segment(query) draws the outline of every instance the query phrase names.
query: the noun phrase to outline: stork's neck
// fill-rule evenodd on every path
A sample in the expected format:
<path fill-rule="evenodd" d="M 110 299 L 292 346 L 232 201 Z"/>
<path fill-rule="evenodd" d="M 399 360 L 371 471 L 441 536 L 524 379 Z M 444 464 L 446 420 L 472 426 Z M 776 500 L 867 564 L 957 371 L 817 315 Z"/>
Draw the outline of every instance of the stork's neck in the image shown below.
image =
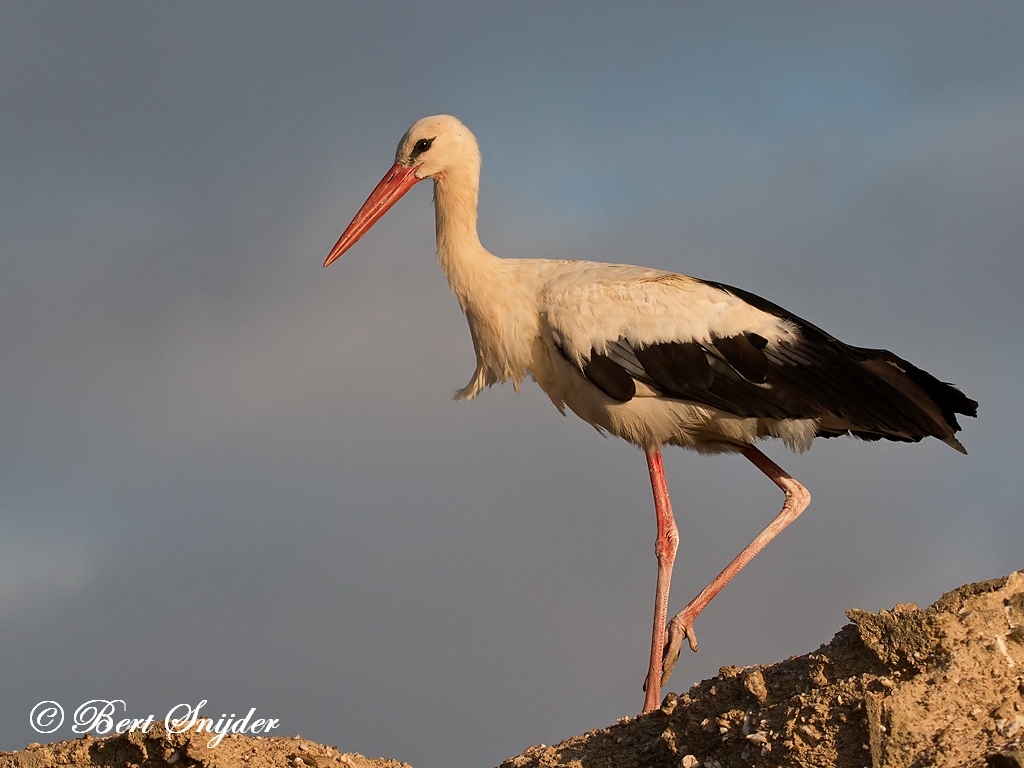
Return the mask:
<path fill-rule="evenodd" d="M 435 177 L 435 201 L 436 233 L 439 261 L 452 289 L 457 296 L 464 309 L 473 304 L 474 295 L 494 272 L 500 261 L 482 246 L 477 230 L 477 214 L 479 183 L 479 167 L 470 165 L 445 171 L 443 175 Z"/>
<path fill-rule="evenodd" d="M 505 260 L 490 254 L 480 242 L 476 227 L 479 180 L 479 163 L 469 163 L 435 178 L 436 230 L 439 262 L 468 320 L 477 358 L 477 369 L 469 385 L 456 395 L 461 398 L 473 398 L 486 386 L 511 379 L 517 386 L 528 373 L 535 339 L 539 333 L 539 319 L 534 299 L 524 287 L 521 272 L 524 260 Z"/>

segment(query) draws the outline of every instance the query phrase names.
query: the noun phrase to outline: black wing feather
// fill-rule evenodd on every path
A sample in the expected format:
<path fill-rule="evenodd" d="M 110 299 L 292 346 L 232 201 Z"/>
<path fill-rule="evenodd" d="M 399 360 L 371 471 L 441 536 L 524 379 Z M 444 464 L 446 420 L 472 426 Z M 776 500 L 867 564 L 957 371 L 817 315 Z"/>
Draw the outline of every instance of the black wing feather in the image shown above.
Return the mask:
<path fill-rule="evenodd" d="M 603 354 L 593 353 L 588 361 L 584 361 L 583 372 L 587 378 L 612 399 L 622 402 L 632 399 L 636 393 L 636 383 L 630 374 L 621 366 Z"/>
<path fill-rule="evenodd" d="M 766 382 L 770 368 L 770 364 L 764 352 L 768 340 L 756 334 L 746 333 L 739 336 L 718 338 L 714 340 L 714 346 L 723 356 L 728 364 L 746 380 L 756 384 L 762 384 Z"/>
<path fill-rule="evenodd" d="M 793 340 L 774 343 L 755 333 L 713 338 L 710 342 L 666 342 L 639 347 L 620 337 L 602 353 L 593 351 L 580 372 L 610 398 L 624 403 L 634 397 L 638 380 L 665 397 L 704 404 L 741 417 L 781 419 L 823 419 L 841 422 L 846 428 L 823 428 L 819 435 L 829 437 L 850 433 L 867 440 L 886 439 L 914 442 L 933 435 L 963 450 L 953 436 L 960 428 L 955 415 L 976 416 L 977 403 L 952 386 L 887 351 L 853 347 L 765 299 L 721 283 L 706 281 L 707 285 L 731 294 L 759 309 L 789 321 L 798 331 Z"/>
<path fill-rule="evenodd" d="M 672 396 L 685 398 L 689 391 L 704 391 L 713 383 L 715 375 L 708 360 L 706 352 L 697 342 L 674 342 L 645 347 L 634 350 L 636 357 L 656 385 Z"/>

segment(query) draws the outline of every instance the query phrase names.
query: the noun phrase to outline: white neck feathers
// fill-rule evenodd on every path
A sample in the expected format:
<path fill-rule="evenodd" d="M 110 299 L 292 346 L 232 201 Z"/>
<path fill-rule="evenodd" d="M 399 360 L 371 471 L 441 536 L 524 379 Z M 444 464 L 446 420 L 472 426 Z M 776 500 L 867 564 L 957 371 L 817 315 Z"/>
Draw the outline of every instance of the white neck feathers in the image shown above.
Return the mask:
<path fill-rule="evenodd" d="M 451 287 L 465 311 L 471 302 L 471 296 L 497 267 L 500 260 L 488 252 L 481 244 L 477 230 L 477 213 L 479 182 L 479 157 L 470 156 L 466 162 L 435 177 L 434 194 L 438 259 Z"/>

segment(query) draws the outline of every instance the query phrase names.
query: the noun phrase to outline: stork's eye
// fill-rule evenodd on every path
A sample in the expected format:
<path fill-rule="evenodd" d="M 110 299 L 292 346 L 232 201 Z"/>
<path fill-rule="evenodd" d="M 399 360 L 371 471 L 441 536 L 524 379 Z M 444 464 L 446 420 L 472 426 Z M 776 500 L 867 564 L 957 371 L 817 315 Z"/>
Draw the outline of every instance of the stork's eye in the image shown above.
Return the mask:
<path fill-rule="evenodd" d="M 429 150 L 431 146 L 434 139 L 430 138 L 431 139 L 419 139 L 414 146 L 413 154 L 420 154 Z"/>

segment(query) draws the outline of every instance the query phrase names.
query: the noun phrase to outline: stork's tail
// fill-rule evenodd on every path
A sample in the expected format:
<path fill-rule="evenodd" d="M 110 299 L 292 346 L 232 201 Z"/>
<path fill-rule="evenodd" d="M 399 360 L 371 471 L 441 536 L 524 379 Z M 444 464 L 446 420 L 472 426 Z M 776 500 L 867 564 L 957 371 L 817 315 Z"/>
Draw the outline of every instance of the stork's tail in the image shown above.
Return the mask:
<path fill-rule="evenodd" d="M 966 450 L 954 434 L 962 429 L 956 415 L 977 417 L 978 403 L 965 395 L 956 387 L 939 379 L 886 350 L 861 350 L 870 354 L 869 358 L 861 363 L 887 382 L 914 406 L 924 418 L 917 419 L 927 430 L 926 436 L 934 436 L 965 455 Z"/>

